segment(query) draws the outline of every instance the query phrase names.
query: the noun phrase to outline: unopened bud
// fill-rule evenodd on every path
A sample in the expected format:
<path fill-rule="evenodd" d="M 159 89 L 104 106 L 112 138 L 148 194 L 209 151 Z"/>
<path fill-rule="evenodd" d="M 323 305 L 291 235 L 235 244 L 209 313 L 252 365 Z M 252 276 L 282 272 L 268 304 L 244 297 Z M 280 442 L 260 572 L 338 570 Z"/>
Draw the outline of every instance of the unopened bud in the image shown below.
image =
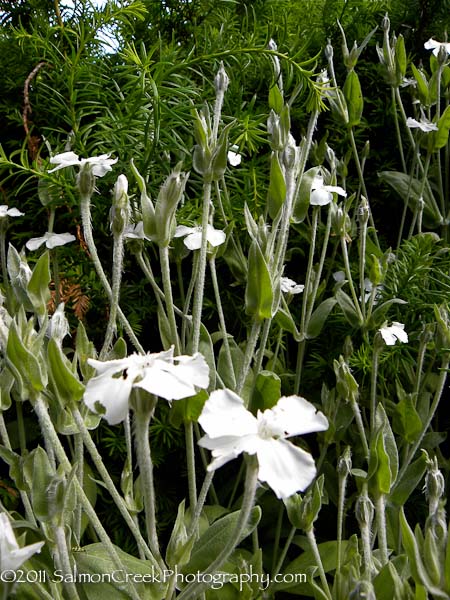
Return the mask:
<path fill-rule="evenodd" d="M 374 516 L 375 509 L 373 503 L 369 497 L 367 491 L 367 485 L 365 485 L 361 494 L 357 499 L 355 505 L 355 515 L 359 525 L 361 529 L 366 528 L 371 528 Z"/>
<path fill-rule="evenodd" d="M 351 449 L 348 445 L 344 451 L 344 452 L 338 461 L 337 470 L 339 477 L 346 478 L 350 474 L 352 467 L 351 453 Z"/>
<path fill-rule="evenodd" d="M 387 13 L 386 13 L 382 20 L 381 24 L 382 30 L 388 33 L 389 33 L 390 27 L 390 20 Z"/>
<path fill-rule="evenodd" d="M 228 87 L 230 81 L 224 67 L 223 62 L 221 62 L 219 70 L 214 80 L 216 93 L 220 93 L 224 94 Z"/>
<path fill-rule="evenodd" d="M 121 174 L 118 178 L 114 187 L 113 194 L 113 201 L 111 209 L 111 228 L 115 236 L 116 235 L 121 235 L 128 225 L 129 219 L 128 181 L 125 175 Z"/>
<path fill-rule="evenodd" d="M 47 329 L 46 334 L 48 337 L 53 338 L 60 346 L 66 334 L 67 336 L 70 330 L 68 321 L 65 315 L 64 310 L 64 301 L 58 305 L 58 306 L 54 313 L 50 319 Z"/>
<path fill-rule="evenodd" d="M 92 170 L 92 166 L 87 162 L 81 166 L 78 174 L 76 178 L 76 181 L 81 197 L 84 198 L 90 199 L 94 193 L 95 187 L 95 177 Z"/>
<path fill-rule="evenodd" d="M 330 62 L 333 58 L 334 50 L 330 39 L 328 39 L 328 42 L 326 46 L 324 51 L 326 59 Z"/>

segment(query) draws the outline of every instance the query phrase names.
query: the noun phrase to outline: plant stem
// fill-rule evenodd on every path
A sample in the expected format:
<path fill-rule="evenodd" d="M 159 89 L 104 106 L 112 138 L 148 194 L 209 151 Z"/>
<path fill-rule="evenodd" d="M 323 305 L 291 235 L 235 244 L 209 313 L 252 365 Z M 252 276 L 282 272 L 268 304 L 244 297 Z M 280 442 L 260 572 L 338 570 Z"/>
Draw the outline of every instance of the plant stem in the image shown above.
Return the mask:
<path fill-rule="evenodd" d="M 81 196 L 80 207 L 80 212 L 82 221 L 84 237 L 89 250 L 90 256 L 98 276 L 108 296 L 110 303 L 112 303 L 112 291 L 100 261 L 92 234 L 92 229 L 90 209 L 90 200 L 89 195 L 85 197 Z M 117 313 L 133 345 L 138 352 L 144 353 L 144 350 L 131 327 L 131 326 L 119 306 L 117 306 Z"/>
<path fill-rule="evenodd" d="M 48 445 L 51 445 L 54 449 L 59 462 L 67 474 L 72 470 L 71 464 L 60 441 L 49 415 L 47 407 L 42 398 L 38 393 L 32 403 L 40 424 L 42 434 Z M 123 572 L 127 572 L 116 550 L 85 493 L 82 485 L 76 477 L 73 480 L 76 492 L 86 514 L 108 553 L 114 565 Z M 128 591 L 134 600 L 140 600 L 140 597 L 132 581 L 129 585 Z"/>
<path fill-rule="evenodd" d="M 386 503 L 386 498 L 384 494 L 379 494 L 375 502 L 376 519 L 377 525 L 377 530 L 378 546 L 380 551 L 381 557 L 381 565 L 383 566 L 387 563 L 389 559 L 388 554 L 386 524 L 386 517 L 385 513 Z"/>
<path fill-rule="evenodd" d="M 169 252 L 168 246 L 160 247 L 160 256 L 163 287 L 165 298 L 166 310 L 170 328 L 171 340 L 175 347 L 175 354 L 180 355 L 180 344 L 174 310 L 174 306 L 170 271 Z"/>
<path fill-rule="evenodd" d="M 252 327 L 249 335 L 247 341 L 246 349 L 241 369 L 239 373 L 236 388 L 236 393 L 240 394 L 244 386 L 247 376 L 249 372 L 252 359 L 254 355 L 257 342 L 259 335 L 261 330 L 262 322 L 258 320 L 253 320 Z"/>
<path fill-rule="evenodd" d="M 153 555 L 162 568 L 164 564 L 160 554 L 159 545 L 156 527 L 156 514 L 155 497 L 153 473 L 153 463 L 151 457 L 151 453 L 149 439 L 149 427 L 156 403 L 156 399 L 154 399 L 152 404 L 146 412 L 142 411 L 138 414 L 134 413 L 134 430 L 136 446 L 137 462 L 141 476 L 144 505 L 146 520 L 147 536 L 150 548 Z"/>
<path fill-rule="evenodd" d="M 103 345 L 100 354 L 99 359 L 104 360 L 112 346 L 113 338 L 116 331 L 116 326 L 117 314 L 119 303 L 123 264 L 124 242 L 123 233 L 119 234 L 114 234 L 112 276 L 112 284 L 110 306 L 109 316 L 107 328 Z"/>
<path fill-rule="evenodd" d="M 305 532 L 313 554 L 314 555 L 315 563 L 318 568 L 320 578 L 322 583 L 322 587 L 323 591 L 329 600 L 332 600 L 332 596 L 330 591 L 322 561 L 315 537 L 313 528 L 311 527 Z"/>
<path fill-rule="evenodd" d="M 74 582 L 71 577 L 73 571 L 71 567 L 69 553 L 67 547 L 67 540 L 65 535 L 63 526 L 59 525 L 54 528 L 56 547 L 58 558 L 59 566 L 64 576 L 64 585 L 67 595 L 68 600 L 79 600 L 79 596 Z"/>
<path fill-rule="evenodd" d="M 129 512 L 123 499 L 118 492 L 116 487 L 104 464 L 101 456 L 97 449 L 85 424 L 81 414 L 77 408 L 72 408 L 72 414 L 77 425 L 83 442 L 86 447 L 97 470 L 113 500 L 133 535 L 136 541 L 138 547 L 151 562 L 154 567 L 159 568 L 158 564 L 136 525 Z"/>
<path fill-rule="evenodd" d="M 215 560 L 203 571 L 203 580 L 194 582 L 188 585 L 179 596 L 178 600 L 188 600 L 197 596 L 206 587 L 205 579 L 205 575 L 216 573 L 224 563 L 241 540 L 243 532 L 250 516 L 253 507 L 257 483 L 258 469 L 257 458 L 249 455 L 247 465 L 247 471 L 245 483 L 244 494 L 242 504 L 234 530 L 230 538 L 226 541 L 222 550 Z"/>
<path fill-rule="evenodd" d="M 195 445 L 194 440 L 193 425 L 192 421 L 189 421 L 184 424 L 185 431 L 186 453 L 188 480 L 189 496 L 190 505 L 193 511 L 197 503 L 196 469 L 195 464 Z"/>

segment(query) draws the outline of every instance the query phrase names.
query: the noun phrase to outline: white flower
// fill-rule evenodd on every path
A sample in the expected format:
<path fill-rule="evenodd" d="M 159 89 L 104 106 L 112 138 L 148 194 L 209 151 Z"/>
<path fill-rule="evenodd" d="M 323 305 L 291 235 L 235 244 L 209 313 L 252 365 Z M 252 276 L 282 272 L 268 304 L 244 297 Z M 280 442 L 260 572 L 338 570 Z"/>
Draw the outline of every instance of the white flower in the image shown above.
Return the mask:
<path fill-rule="evenodd" d="M 144 229 L 144 224 L 142 220 L 134 224 L 128 224 L 124 231 L 124 237 L 128 239 L 142 239 L 140 240 L 149 239 L 145 236 Z"/>
<path fill-rule="evenodd" d="M 404 324 L 397 322 L 393 322 L 391 326 L 386 326 L 379 329 L 380 333 L 384 340 L 387 345 L 395 345 L 396 341 L 398 340 L 403 343 L 408 343 L 408 336 L 404 329 Z"/>
<path fill-rule="evenodd" d="M 10 208 L 6 205 L 0 205 L 0 219 L 2 219 L 8 216 L 16 217 L 25 215 L 16 208 Z"/>
<path fill-rule="evenodd" d="M 180 225 L 176 227 L 174 237 L 181 237 L 185 236 L 184 243 L 187 248 L 191 250 L 197 250 L 201 248 L 202 234 L 202 229 L 200 226 L 194 227 L 189 227 Z M 224 243 L 226 239 L 225 231 L 217 230 L 212 226 L 208 224 L 207 227 L 207 241 L 211 246 L 216 247 Z"/>
<path fill-rule="evenodd" d="M 345 197 L 347 194 L 343 188 L 339 186 L 331 186 L 323 184 L 323 176 L 317 174 L 314 178 L 311 188 L 310 204 L 314 206 L 324 206 L 332 202 L 333 198 L 332 193 L 336 193 L 340 195 Z"/>
<path fill-rule="evenodd" d="M 410 128 L 418 128 L 422 131 L 427 133 L 433 131 L 437 131 L 438 127 L 436 123 L 432 123 L 427 120 L 423 119 L 419 121 L 410 117 L 407 120 L 406 125 Z"/>
<path fill-rule="evenodd" d="M 450 54 L 450 43 L 443 42 L 439 42 L 431 38 L 424 44 L 424 48 L 428 50 L 432 50 L 433 54 L 436 56 L 438 56 L 440 48 L 444 47 L 447 53 Z"/>
<path fill-rule="evenodd" d="M 56 167 L 48 171 L 50 173 L 60 169 L 72 166 L 83 167 L 88 164 L 91 167 L 93 175 L 97 177 L 102 177 L 108 172 L 112 170 L 112 165 L 116 163 L 118 159 L 109 159 L 110 154 L 104 154 L 97 157 L 93 157 L 85 159 L 81 159 L 73 152 L 65 152 L 50 158 L 50 164 L 56 164 Z"/>
<path fill-rule="evenodd" d="M 208 467 L 209 472 L 216 469 L 244 452 L 257 456 L 259 465 L 258 479 L 268 484 L 279 498 L 286 498 L 298 491 L 306 489 L 316 475 L 314 460 L 310 454 L 285 439 L 289 437 L 328 429 L 328 422 L 326 417 L 304 398 L 298 396 L 282 397 L 274 408 L 258 412 L 256 417 L 245 408 L 243 400 L 231 390 L 226 389 L 214 391 L 206 402 L 198 421 L 206 433 L 198 444 L 212 451 L 213 460 Z"/>
<path fill-rule="evenodd" d="M 298 294 L 303 292 L 305 286 L 301 284 L 297 284 L 296 282 L 291 279 L 287 277 L 280 277 L 280 287 L 282 292 L 287 293 L 294 294 Z"/>
<path fill-rule="evenodd" d="M 103 415 L 110 425 L 114 425 L 124 420 L 128 411 L 128 400 L 132 387 L 138 387 L 144 389 L 150 393 L 168 400 L 176 400 L 195 395 L 197 388 L 207 389 L 209 382 L 209 368 L 203 356 L 197 352 L 194 356 L 173 356 L 173 347 L 167 351 L 143 355 L 133 354 L 127 358 L 102 362 L 94 359 L 88 359 L 88 363 L 97 370 L 97 375 L 88 381 L 84 395 L 84 402 L 95 413 L 97 404 L 101 405 L 105 411 Z"/>
<path fill-rule="evenodd" d="M 6 513 L 2 512 L 0 515 L 0 572 L 16 571 L 33 555 L 40 552 L 44 542 L 39 542 L 20 548 L 15 537 L 11 523 Z"/>
<path fill-rule="evenodd" d="M 46 247 L 50 249 L 70 243 L 76 239 L 73 235 L 68 233 L 58 234 L 51 232 L 46 232 L 43 237 L 31 238 L 27 243 L 26 241 L 26 246 L 29 250 L 33 251 L 37 249 L 45 243 Z"/>
<path fill-rule="evenodd" d="M 236 150 L 240 149 L 237 147 L 239 146 L 233 145 L 227 154 L 228 161 L 231 166 L 238 166 L 241 164 L 242 158 L 241 154 Z"/>

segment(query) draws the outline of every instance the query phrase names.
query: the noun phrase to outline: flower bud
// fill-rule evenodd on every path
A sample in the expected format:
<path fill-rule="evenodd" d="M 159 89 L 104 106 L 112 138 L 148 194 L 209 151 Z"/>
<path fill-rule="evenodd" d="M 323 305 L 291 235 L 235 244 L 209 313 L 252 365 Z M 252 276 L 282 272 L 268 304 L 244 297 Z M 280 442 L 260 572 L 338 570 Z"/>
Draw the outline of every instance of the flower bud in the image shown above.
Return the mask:
<path fill-rule="evenodd" d="M 350 474 L 352 467 L 351 453 L 351 449 L 348 445 L 344 451 L 344 452 L 338 461 L 337 468 L 338 475 L 342 478 L 346 478 Z"/>
<path fill-rule="evenodd" d="M 128 225 L 129 219 L 128 181 L 125 175 L 121 174 L 116 181 L 113 192 L 113 201 L 110 214 L 111 226 L 114 235 L 121 235 Z"/>
<path fill-rule="evenodd" d="M 328 42 L 326 46 L 324 51 L 326 59 L 330 62 L 333 58 L 334 50 L 330 39 L 328 39 Z"/>
<path fill-rule="evenodd" d="M 47 329 L 46 334 L 48 337 L 53 338 L 60 346 L 65 336 L 69 334 L 69 324 L 64 312 L 64 308 L 65 306 L 64 302 L 61 302 L 50 319 Z"/>
<path fill-rule="evenodd" d="M 87 162 L 81 166 L 78 175 L 77 173 L 76 181 L 81 197 L 86 198 L 91 198 L 94 192 L 95 188 L 95 181 L 96 179 L 93 173 L 91 165 Z"/>
<path fill-rule="evenodd" d="M 219 70 L 215 78 L 214 82 L 215 86 L 216 94 L 220 93 L 223 94 L 225 93 L 228 87 L 230 81 L 224 67 L 223 62 L 221 62 Z"/>
<path fill-rule="evenodd" d="M 359 525 L 361 529 L 366 528 L 370 529 L 373 521 L 375 509 L 373 503 L 369 497 L 367 491 L 367 485 L 364 485 L 363 490 L 361 494 L 357 499 L 355 505 L 355 515 Z"/>

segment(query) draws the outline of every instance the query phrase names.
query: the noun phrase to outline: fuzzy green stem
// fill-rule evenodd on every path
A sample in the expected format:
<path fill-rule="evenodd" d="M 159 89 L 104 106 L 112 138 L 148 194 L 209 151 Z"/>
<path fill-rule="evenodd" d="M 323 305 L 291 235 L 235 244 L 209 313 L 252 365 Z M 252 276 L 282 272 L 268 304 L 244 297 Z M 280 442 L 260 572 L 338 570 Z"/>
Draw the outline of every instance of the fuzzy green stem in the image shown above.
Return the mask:
<path fill-rule="evenodd" d="M 282 551 L 279 557 L 276 565 L 272 572 L 273 576 L 281 572 L 281 569 L 290 547 L 294 537 L 297 530 L 295 527 L 292 527 L 287 538 Z"/>
<path fill-rule="evenodd" d="M 375 344 L 373 349 L 372 366 L 371 376 L 370 399 L 370 429 L 373 434 L 375 430 L 375 418 L 377 402 L 377 396 L 376 392 L 378 373 L 379 358 L 381 350 L 382 349 Z"/>
<path fill-rule="evenodd" d="M 354 305 L 355 310 L 357 314 L 360 323 L 361 325 L 364 321 L 357 295 L 355 290 L 351 273 L 347 245 L 345 235 L 341 235 L 340 239 L 345 271 L 352 298 Z"/>
<path fill-rule="evenodd" d="M 354 159 L 358 175 L 362 191 L 363 194 L 369 205 L 369 198 L 362 169 L 361 164 L 356 146 L 353 127 L 349 129 L 349 133 L 350 139 Z M 376 244 L 380 249 L 380 247 L 373 217 L 371 210 L 369 213 L 369 218 L 370 224 L 373 229 L 374 239 Z"/>
<path fill-rule="evenodd" d="M 262 322 L 258 320 L 253 320 L 252 327 L 249 335 L 247 341 L 246 349 L 241 369 L 239 373 L 236 388 L 236 393 L 240 394 L 243 388 L 248 374 L 250 369 L 251 362 L 254 356 L 256 346 L 262 326 Z"/>
<path fill-rule="evenodd" d="M 215 471 L 207 471 L 202 487 L 199 494 L 191 522 L 189 528 L 188 537 L 194 535 L 198 528 L 199 521 L 204 504 L 214 476 Z"/>
<path fill-rule="evenodd" d="M 77 467 L 77 477 L 80 482 L 84 482 L 84 449 L 82 436 L 79 434 L 74 435 L 75 455 L 75 459 Z M 73 533 L 77 544 L 80 545 L 81 543 L 81 532 L 82 510 L 81 504 L 78 503 L 74 511 L 74 518 Z"/>
<path fill-rule="evenodd" d="M 113 338 L 116 331 L 116 326 L 117 314 L 119 303 L 123 264 L 124 242 L 123 233 L 116 235 L 114 233 L 112 273 L 112 282 L 110 308 L 107 328 L 103 345 L 100 354 L 99 359 L 104 361 L 112 346 Z"/>
<path fill-rule="evenodd" d="M 192 421 L 187 421 L 184 426 L 185 430 L 186 453 L 187 467 L 188 479 L 189 497 L 190 505 L 193 511 L 197 503 L 196 469 L 195 464 L 195 445 Z"/>
<path fill-rule="evenodd" d="M 249 519 L 253 507 L 257 483 L 258 471 L 258 465 L 256 457 L 248 456 L 247 471 L 243 498 L 242 504 L 234 530 L 230 538 L 226 541 L 222 550 L 215 560 L 203 571 L 203 576 L 216 573 L 224 563 L 241 540 L 243 531 Z M 205 576 L 202 582 L 197 581 L 187 586 L 179 596 L 178 600 L 189 600 L 196 597 L 206 587 Z"/>
<path fill-rule="evenodd" d="M 134 414 L 134 429 L 137 459 L 142 482 L 142 487 L 146 520 L 147 536 L 150 548 L 157 561 L 162 565 L 163 563 L 160 553 L 156 525 L 156 510 L 153 471 L 153 463 L 151 457 L 151 453 L 149 439 L 149 426 L 156 403 L 156 399 L 151 407 L 146 413 Z"/>
<path fill-rule="evenodd" d="M 112 290 L 99 259 L 92 233 L 92 229 L 90 209 L 90 200 L 89 196 L 81 196 L 80 203 L 80 211 L 83 228 L 84 237 L 89 250 L 90 256 L 98 276 L 108 296 L 110 303 L 112 303 Z M 138 352 L 144 353 L 144 350 L 136 336 L 124 314 L 119 306 L 117 306 L 117 313 L 133 345 Z"/>
<path fill-rule="evenodd" d="M 380 552 L 381 565 L 383 566 L 387 563 L 389 559 L 387 543 L 386 514 L 385 515 L 386 503 L 386 496 L 383 494 L 379 494 L 375 501 L 375 505 L 377 529 L 377 533 L 378 545 Z"/>
<path fill-rule="evenodd" d="M 151 562 L 154 567 L 159 568 L 158 564 L 146 543 L 130 514 L 123 499 L 118 492 L 116 487 L 108 471 L 104 465 L 102 458 L 85 424 L 81 414 L 77 408 L 72 408 L 72 414 L 79 431 L 84 444 L 90 455 L 93 462 L 107 489 L 134 537 L 138 547 Z"/>
<path fill-rule="evenodd" d="M 358 404 L 356 400 L 352 399 L 350 402 L 357 426 L 360 436 L 362 444 L 364 449 L 364 453 L 367 460 L 369 460 L 370 453 L 365 431 L 360 409 Z"/>
<path fill-rule="evenodd" d="M 79 600 L 79 596 L 74 582 L 70 576 L 73 571 L 70 562 L 69 551 L 68 553 L 67 542 L 63 526 L 60 525 L 54 528 L 55 540 L 59 566 L 63 574 L 68 576 L 64 578 L 64 587 L 66 591 L 68 600 Z"/>
<path fill-rule="evenodd" d="M 236 383 L 234 367 L 232 360 L 225 319 L 222 304 L 215 263 L 215 258 L 210 258 L 209 263 L 213 286 L 220 326 L 222 333 L 223 345 L 225 353 L 225 358 L 227 363 L 227 367 L 232 379 L 232 386 L 235 387 Z"/>
<path fill-rule="evenodd" d="M 328 600 L 332 600 L 332 596 L 330 591 L 322 561 L 315 537 L 313 528 L 312 527 L 305 532 L 313 554 L 314 556 L 314 560 L 319 572 L 319 576 L 322 584 L 322 589 L 328 599 Z"/>
<path fill-rule="evenodd" d="M 207 227 L 208 223 L 211 198 L 211 182 L 205 180 L 203 189 L 202 228 L 202 239 L 199 254 L 199 258 L 194 297 L 193 308 L 193 329 L 192 352 L 193 354 L 198 351 L 200 339 L 201 319 L 202 314 L 205 279 L 207 256 Z"/>
<path fill-rule="evenodd" d="M 163 287 L 165 298 L 166 310 L 170 328 L 171 340 L 175 347 L 175 354 L 180 355 L 180 344 L 175 316 L 170 269 L 169 254 L 169 250 L 168 246 L 160 247 L 161 274 L 162 274 Z"/>
<path fill-rule="evenodd" d="M 70 473 L 72 467 L 58 436 L 48 413 L 48 409 L 41 396 L 37 395 L 33 400 L 33 406 L 38 418 L 44 440 L 53 447 L 59 462 L 66 473 Z M 113 563 L 117 568 L 125 571 L 125 567 L 118 555 L 116 550 L 85 493 L 82 485 L 76 477 L 73 479 L 77 496 L 80 501 L 87 516 L 98 535 Z M 140 600 L 140 597 L 133 583 L 130 581 L 128 591 L 134 600 Z"/>
<path fill-rule="evenodd" d="M 397 105 L 396 98 L 397 100 L 396 91 L 397 88 L 391 86 L 391 97 L 393 109 L 394 122 L 397 140 L 397 143 L 399 151 L 403 172 L 406 173 L 406 163 L 404 155 L 403 145 L 403 141 L 400 129 L 399 121 L 397 112 L 396 103 Z"/>

